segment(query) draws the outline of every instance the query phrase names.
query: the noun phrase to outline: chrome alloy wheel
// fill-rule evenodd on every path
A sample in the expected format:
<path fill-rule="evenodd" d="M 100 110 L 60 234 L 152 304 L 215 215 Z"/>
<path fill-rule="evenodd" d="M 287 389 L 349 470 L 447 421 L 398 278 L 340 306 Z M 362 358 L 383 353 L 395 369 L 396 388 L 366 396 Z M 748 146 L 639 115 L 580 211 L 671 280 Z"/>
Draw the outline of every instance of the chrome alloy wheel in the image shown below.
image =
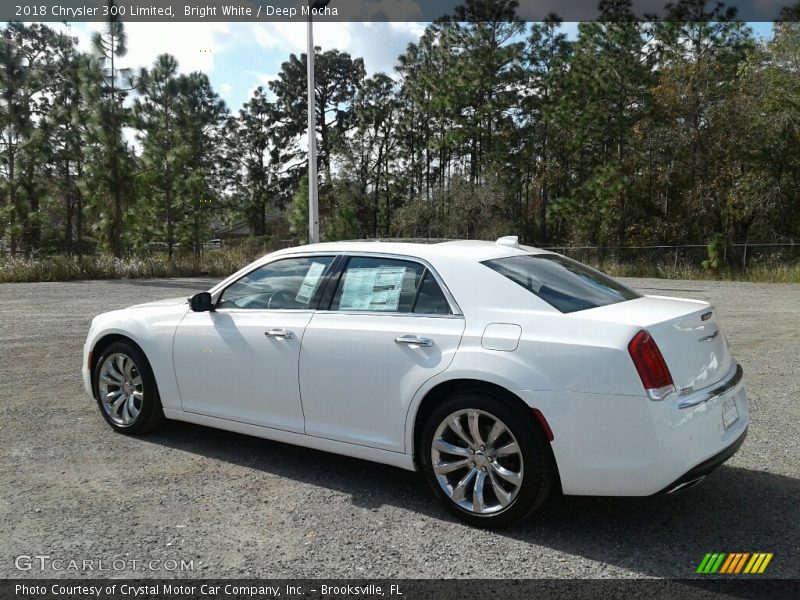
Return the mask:
<path fill-rule="evenodd" d="M 102 405 L 106 413 L 113 422 L 122 426 L 131 425 L 137 418 L 141 410 L 143 401 L 143 382 L 141 374 L 133 359 L 122 353 L 114 353 L 106 357 L 101 366 L 98 379 L 98 389 Z"/>
<path fill-rule="evenodd" d="M 484 411 L 470 408 L 453 412 L 441 422 L 434 434 L 431 449 L 431 464 L 438 483 L 447 496 L 462 509 L 478 515 L 498 514 L 511 505 L 519 492 L 523 481 L 523 456 L 516 439 L 507 426 L 495 416 Z"/>

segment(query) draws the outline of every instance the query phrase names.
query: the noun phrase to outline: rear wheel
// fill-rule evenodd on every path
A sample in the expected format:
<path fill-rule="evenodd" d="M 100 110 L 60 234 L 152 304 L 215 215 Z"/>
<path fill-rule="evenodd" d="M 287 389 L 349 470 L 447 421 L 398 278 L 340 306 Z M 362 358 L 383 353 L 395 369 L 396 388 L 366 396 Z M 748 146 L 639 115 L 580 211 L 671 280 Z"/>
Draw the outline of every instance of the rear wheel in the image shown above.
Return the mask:
<path fill-rule="evenodd" d="M 155 430 L 162 425 L 165 420 L 153 372 L 144 354 L 133 344 L 126 342 L 115 342 L 105 349 L 96 362 L 93 373 L 93 384 L 96 398 L 102 414 L 111 427 L 118 431 L 130 434 L 139 434 Z"/>
<path fill-rule="evenodd" d="M 500 526 L 512 523 L 539 507 L 550 494 L 556 476 L 547 440 L 532 416 L 523 414 L 500 398 L 480 392 L 458 392 L 435 409 L 425 424 L 421 438 L 421 460 L 426 478 L 434 493 L 452 513 L 470 524 L 482 527 Z"/>

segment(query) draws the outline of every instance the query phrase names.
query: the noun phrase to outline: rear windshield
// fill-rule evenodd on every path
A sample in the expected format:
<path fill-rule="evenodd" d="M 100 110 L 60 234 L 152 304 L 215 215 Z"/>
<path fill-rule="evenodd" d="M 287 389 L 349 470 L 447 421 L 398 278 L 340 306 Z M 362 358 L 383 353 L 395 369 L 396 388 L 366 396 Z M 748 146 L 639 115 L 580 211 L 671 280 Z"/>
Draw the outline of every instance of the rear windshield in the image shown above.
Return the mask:
<path fill-rule="evenodd" d="M 639 294 L 599 272 L 573 260 L 557 255 L 542 254 L 538 255 L 522 255 L 486 261 L 483 264 L 518 284 L 564 313 L 579 311 L 639 298 Z"/>

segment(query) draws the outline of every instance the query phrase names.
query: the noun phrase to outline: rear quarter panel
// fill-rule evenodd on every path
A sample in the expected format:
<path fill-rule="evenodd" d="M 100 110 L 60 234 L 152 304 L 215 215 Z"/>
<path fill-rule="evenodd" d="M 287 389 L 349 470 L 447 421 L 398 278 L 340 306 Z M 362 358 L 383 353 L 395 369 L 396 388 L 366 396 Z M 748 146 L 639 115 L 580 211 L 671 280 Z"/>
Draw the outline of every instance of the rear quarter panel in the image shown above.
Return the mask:
<path fill-rule="evenodd" d="M 646 403 L 646 396 L 639 377 L 628 353 L 627 345 L 639 328 L 631 324 L 598 320 L 588 321 L 578 313 L 564 314 L 520 286 L 477 262 L 445 261 L 433 264 L 449 288 L 464 313 L 465 328 L 461 343 L 453 361 L 447 370 L 427 381 L 417 392 L 411 402 L 406 424 L 406 448 L 413 447 L 413 427 L 417 409 L 427 393 L 437 385 L 449 380 L 468 379 L 490 382 L 512 391 L 526 391 L 519 395 L 527 404 L 542 411 L 546 419 L 548 410 L 553 411 L 553 401 L 562 414 L 579 408 L 570 405 L 570 393 L 586 394 L 590 401 L 594 394 L 598 400 L 621 396 Z M 515 324 L 521 328 L 519 343 L 514 350 L 492 350 L 485 347 L 481 340 L 487 326 L 494 323 Z"/>
<path fill-rule="evenodd" d="M 620 398 L 619 409 L 623 414 L 629 405 L 646 412 L 648 401 L 638 375 L 627 351 L 627 344 L 638 329 L 626 325 L 598 323 L 587 326 L 586 322 L 562 314 L 545 311 L 515 311 L 491 309 L 479 311 L 464 309 L 466 324 L 464 335 L 453 361 L 447 370 L 426 382 L 413 398 L 406 425 L 406 448 L 413 448 L 413 427 L 417 409 L 427 393 L 437 385 L 455 379 L 468 379 L 490 382 L 514 392 L 530 406 L 541 410 L 545 418 L 556 411 L 561 416 L 586 409 L 582 403 L 589 403 L 590 410 L 607 411 L 609 398 Z M 519 343 L 514 351 L 488 350 L 482 343 L 483 333 L 489 323 L 516 323 L 522 328 Z M 556 426 L 551 422 L 556 438 L 559 434 L 556 427 L 569 427 L 569 418 L 559 418 Z M 581 404 L 573 402 L 575 397 L 581 397 Z M 597 401 L 592 409 L 592 398 Z"/>

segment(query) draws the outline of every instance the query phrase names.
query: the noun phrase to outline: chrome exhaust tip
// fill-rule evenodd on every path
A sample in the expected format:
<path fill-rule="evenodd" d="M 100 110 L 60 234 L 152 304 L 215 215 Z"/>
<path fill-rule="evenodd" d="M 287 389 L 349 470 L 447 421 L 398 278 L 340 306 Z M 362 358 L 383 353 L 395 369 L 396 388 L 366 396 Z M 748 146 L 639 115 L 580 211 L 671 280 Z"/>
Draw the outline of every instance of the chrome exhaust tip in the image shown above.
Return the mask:
<path fill-rule="evenodd" d="M 684 491 L 697 485 L 703 481 L 707 476 L 706 474 L 686 482 L 680 484 L 669 490 L 667 493 L 670 494 L 680 491 Z"/>

